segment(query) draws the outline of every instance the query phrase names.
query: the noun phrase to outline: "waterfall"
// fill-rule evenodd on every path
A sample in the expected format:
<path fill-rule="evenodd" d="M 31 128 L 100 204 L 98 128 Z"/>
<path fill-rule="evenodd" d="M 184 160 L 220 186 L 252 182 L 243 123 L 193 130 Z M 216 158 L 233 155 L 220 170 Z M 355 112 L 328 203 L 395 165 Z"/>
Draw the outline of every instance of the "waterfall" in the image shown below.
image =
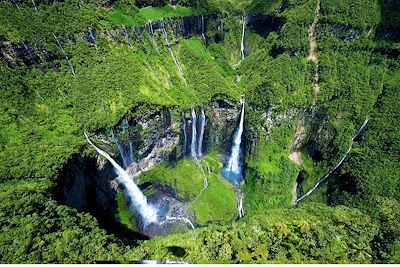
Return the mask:
<path fill-rule="evenodd" d="M 63 47 L 54 33 L 52 34 L 56 41 L 58 45 L 58 46 L 61 50 L 65 56 L 66 59 L 73 75 L 75 76 L 75 71 L 68 57 L 65 52 L 64 48 Z"/>
<path fill-rule="evenodd" d="M 16 7 L 19 12 L 21 12 L 21 10 L 16 0 L 12 0 L 12 1 Z"/>
<path fill-rule="evenodd" d="M 334 168 L 333 168 L 325 175 L 308 191 L 302 196 L 298 198 L 295 202 L 295 205 L 308 196 L 323 183 L 331 176 L 331 174 L 335 172 L 341 165 L 347 157 L 351 150 L 355 139 L 360 135 L 366 126 L 368 122 L 368 118 L 367 118 L 362 125 L 358 130 L 354 136 L 352 138 L 351 143 L 348 149 L 344 155 Z"/>
<path fill-rule="evenodd" d="M 244 216 L 243 201 L 243 196 L 241 195 L 237 198 L 238 204 L 238 208 L 239 218 L 242 218 Z"/>
<path fill-rule="evenodd" d="M 93 30 L 91 27 L 89 30 L 89 34 L 93 42 L 96 44 L 96 38 L 94 34 L 93 35 Z"/>
<path fill-rule="evenodd" d="M 126 27 L 123 28 L 125 36 L 130 47 L 131 46 L 132 48 L 132 44 L 130 38 L 128 34 L 128 32 L 126 28 Z"/>
<path fill-rule="evenodd" d="M 179 61 L 175 56 L 172 50 L 172 48 L 169 39 L 168 34 L 165 28 L 164 22 L 165 21 L 161 20 L 161 28 L 165 39 L 167 44 L 167 47 L 172 57 L 174 62 L 178 69 L 181 75 L 184 77 L 184 73 L 180 65 Z M 186 80 L 185 81 L 186 83 Z"/>
<path fill-rule="evenodd" d="M 245 47 L 244 43 L 245 33 L 245 29 L 246 21 L 247 17 L 244 17 L 242 23 L 242 31 L 241 46 L 242 59 L 246 58 L 245 57 Z"/>
<path fill-rule="evenodd" d="M 189 224 L 192 230 L 196 229 L 195 228 L 194 226 L 190 220 L 184 217 L 174 217 L 166 216 L 166 220 L 173 221 L 179 220 L 183 221 L 188 224 Z"/>
<path fill-rule="evenodd" d="M 199 157 L 203 156 L 202 155 L 202 146 L 204 134 L 205 124 L 205 119 L 204 108 L 202 105 L 201 109 L 200 124 L 200 133 L 198 142 L 197 155 Z"/>
<path fill-rule="evenodd" d="M 229 158 L 227 166 L 222 169 L 222 172 L 223 176 L 229 180 L 233 180 L 235 184 L 239 185 L 239 182 L 241 177 L 240 154 L 240 148 L 242 137 L 244 122 L 244 104 L 243 102 L 239 125 L 236 130 L 234 136 L 232 145 L 231 154 Z"/>
<path fill-rule="evenodd" d="M 204 17 L 202 14 L 201 19 L 201 33 L 204 43 L 205 47 L 207 44 L 207 42 L 206 37 L 204 31 L 205 30 L 204 23 Z"/>
<path fill-rule="evenodd" d="M 114 141 L 117 146 L 118 152 L 119 150 L 120 157 L 122 161 L 123 165 L 125 169 L 128 167 L 128 161 L 126 159 L 125 155 L 124 150 L 118 139 L 114 134 L 113 130 L 111 128 L 111 135 Z"/>
<path fill-rule="evenodd" d="M 154 34 L 152 23 L 153 22 L 150 22 L 147 24 L 146 25 L 148 28 L 149 33 L 154 45 L 156 49 L 157 53 L 159 53 L 159 50 L 155 39 Z"/>
<path fill-rule="evenodd" d="M 195 122 L 197 121 L 196 116 L 195 110 L 192 106 L 191 112 L 192 122 L 192 131 L 191 148 L 191 157 L 196 158 L 197 155 L 196 150 L 196 139 L 197 135 L 196 126 L 197 123 Z"/>
<path fill-rule="evenodd" d="M 24 43 L 26 42 L 22 42 L 23 45 L 25 50 L 26 50 L 33 63 L 34 63 L 36 67 L 40 69 L 42 71 L 44 70 L 41 67 L 41 66 L 36 57 L 29 47 Z"/>
<path fill-rule="evenodd" d="M 113 166 L 115 171 L 118 176 L 117 178 L 118 182 L 124 185 L 129 198 L 131 202 L 133 207 L 143 220 L 144 226 L 146 226 L 151 223 L 157 221 L 157 211 L 152 205 L 147 203 L 147 199 L 145 195 L 144 195 L 125 170 L 115 162 L 109 154 L 94 145 L 91 141 L 86 133 L 84 133 L 85 137 L 89 144 L 95 148 L 97 152 L 106 158 Z"/>
<path fill-rule="evenodd" d="M 183 112 L 181 116 L 182 124 L 182 129 L 184 137 L 183 144 L 182 152 L 183 156 L 186 156 L 187 145 L 187 141 L 186 126 L 186 119 L 184 114 Z"/>
<path fill-rule="evenodd" d="M 32 0 L 33 8 L 34 6 L 35 13 L 38 13 L 38 9 L 36 5 L 34 0 Z"/>

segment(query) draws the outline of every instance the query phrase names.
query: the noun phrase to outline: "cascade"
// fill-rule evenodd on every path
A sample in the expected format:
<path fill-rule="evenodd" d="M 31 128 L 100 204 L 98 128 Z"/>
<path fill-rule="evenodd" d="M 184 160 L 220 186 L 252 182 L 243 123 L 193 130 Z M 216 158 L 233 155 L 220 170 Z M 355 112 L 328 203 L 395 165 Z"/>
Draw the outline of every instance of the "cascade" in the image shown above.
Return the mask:
<path fill-rule="evenodd" d="M 86 139 L 88 143 L 94 147 L 98 153 L 105 157 L 113 166 L 115 171 L 118 176 L 117 178 L 118 182 L 124 185 L 129 198 L 131 202 L 133 207 L 143 220 L 144 226 L 146 226 L 153 222 L 157 222 L 157 211 L 152 205 L 147 203 L 147 199 L 145 195 L 144 195 L 125 170 L 115 162 L 109 154 L 94 145 L 85 132 L 84 134 Z"/>
<path fill-rule="evenodd" d="M 149 22 L 149 23 L 145 25 L 148 27 L 148 31 L 155 47 L 158 54 L 159 52 L 159 50 L 155 39 L 154 34 L 152 23 L 153 22 Z"/>
<path fill-rule="evenodd" d="M 244 216 L 243 201 L 243 197 L 241 194 L 237 199 L 238 204 L 238 208 L 239 218 L 242 218 Z"/>
<path fill-rule="evenodd" d="M 93 33 L 93 29 L 90 28 L 89 31 L 90 36 L 93 42 L 96 44 L 96 38 L 94 34 Z"/>
<path fill-rule="evenodd" d="M 123 29 L 123 30 L 126 38 L 129 45 L 129 46 L 133 47 L 132 46 L 131 40 L 128 34 L 128 32 L 125 26 Z"/>
<path fill-rule="evenodd" d="M 205 47 L 207 44 L 207 42 L 206 37 L 204 31 L 205 30 L 204 23 L 204 17 L 202 14 L 201 19 L 201 33 L 204 43 Z"/>
<path fill-rule="evenodd" d="M 200 122 L 200 131 L 198 143 L 197 152 L 197 156 L 200 157 L 202 156 L 202 147 L 203 139 L 204 135 L 205 121 L 204 107 L 202 105 L 201 109 Z"/>
<path fill-rule="evenodd" d="M 180 65 L 179 61 L 175 56 L 172 50 L 172 48 L 169 39 L 168 34 L 165 28 L 164 22 L 165 21 L 161 20 L 161 28 L 165 39 L 167 44 L 167 47 L 181 75 L 184 77 L 184 73 Z M 185 82 L 186 84 L 186 79 Z"/>
<path fill-rule="evenodd" d="M 196 150 L 196 139 L 197 135 L 196 126 L 197 123 L 195 122 L 197 121 L 196 116 L 195 110 L 192 106 L 191 112 L 192 122 L 192 131 L 191 148 L 191 157 L 196 158 L 197 155 Z"/>
<path fill-rule="evenodd" d="M 244 101 L 242 104 L 242 108 L 240 120 L 239 124 L 234 135 L 231 152 L 231 154 L 229 158 L 227 166 L 224 167 L 221 172 L 226 179 L 231 180 L 239 187 L 239 183 L 241 178 L 240 153 L 240 148 L 242 137 L 244 122 Z"/>
<path fill-rule="evenodd" d="M 56 41 L 58 45 L 58 46 L 61 50 L 65 56 L 66 59 L 73 75 L 75 76 L 75 71 L 68 57 L 65 52 L 64 48 L 63 47 L 54 33 L 52 34 Z"/>
<path fill-rule="evenodd" d="M 245 47 L 244 42 L 245 32 L 245 28 L 247 17 L 244 17 L 242 23 L 242 31 L 241 46 L 242 59 L 246 58 L 245 57 Z"/>
<path fill-rule="evenodd" d="M 38 13 L 38 9 L 36 5 L 34 0 L 32 0 L 32 3 L 34 7 L 35 13 Z"/>
<path fill-rule="evenodd" d="M 17 2 L 17 0 L 12 0 L 12 1 L 16 7 L 19 12 L 21 12 L 20 8 Z"/>
<path fill-rule="evenodd" d="M 138 37 L 140 37 L 141 42 L 144 44 L 146 44 L 145 39 L 144 39 L 139 26 L 136 26 L 135 25 L 134 30 Z"/>
<path fill-rule="evenodd" d="M 295 202 L 295 205 L 308 196 L 323 183 L 331 176 L 331 174 L 335 172 L 341 165 L 347 157 L 349 154 L 352 148 L 354 141 L 362 132 L 366 126 L 368 122 L 368 118 L 367 118 L 362 125 L 358 130 L 354 136 L 352 138 L 351 143 L 348 149 L 344 155 L 335 167 L 333 168 L 325 175 L 308 191 L 302 196 L 298 198 Z"/>
<path fill-rule="evenodd" d="M 184 115 L 184 114 L 183 112 L 181 116 L 182 124 L 182 130 L 184 135 L 183 146 L 182 152 L 183 156 L 186 156 L 187 150 L 186 152 L 187 148 L 187 142 L 186 125 L 186 119 Z"/>
<path fill-rule="evenodd" d="M 128 163 L 125 156 L 124 150 L 118 139 L 114 134 L 112 129 L 110 130 L 111 134 L 111 135 L 116 145 L 123 163 L 125 170 L 128 166 Z"/>
<path fill-rule="evenodd" d="M 25 50 L 26 50 L 29 55 L 29 56 L 37 68 L 38 68 L 42 71 L 44 70 L 42 69 L 40 64 L 37 60 L 36 56 L 34 55 L 30 49 L 25 43 L 26 42 L 22 42 L 23 45 Z"/>
<path fill-rule="evenodd" d="M 184 217 L 176 217 L 166 216 L 166 220 L 172 221 L 181 220 L 190 225 L 191 229 L 194 230 L 195 228 L 191 221 L 188 219 Z"/>

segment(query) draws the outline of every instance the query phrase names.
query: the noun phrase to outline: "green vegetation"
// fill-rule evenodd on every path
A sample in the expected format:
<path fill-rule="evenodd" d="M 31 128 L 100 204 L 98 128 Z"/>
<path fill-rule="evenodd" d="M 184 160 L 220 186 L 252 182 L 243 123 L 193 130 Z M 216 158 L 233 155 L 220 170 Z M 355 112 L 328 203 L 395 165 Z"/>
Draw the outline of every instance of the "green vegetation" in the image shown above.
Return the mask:
<path fill-rule="evenodd" d="M 108 1 L 36 1 L 38 12 L 34 11 L 32 1 L 3 2 L 0 9 L 0 171 L 0 263 L 86 263 L 102 261 L 129 261 L 141 259 L 182 259 L 202 263 L 400 263 L 400 130 L 399 123 L 400 83 L 399 2 L 386 0 L 322 0 L 320 19 L 317 27 L 316 62 L 307 59 L 310 47 L 309 30 L 315 16 L 316 0 L 242 0 L 180 0 L 171 5 L 166 0 Z M 222 153 L 229 145 L 209 151 L 199 162 L 210 186 L 203 190 L 204 176 L 198 165 L 192 159 L 174 160 L 174 148 L 166 161 L 141 175 L 138 183 L 152 182 L 144 193 L 151 196 L 157 187 L 175 189 L 179 199 L 191 203 L 188 210 L 201 228 L 185 233 L 176 233 L 146 241 L 136 240 L 137 227 L 123 191 L 116 193 L 115 227 L 136 237 L 116 237 L 106 232 L 93 216 L 56 202 L 56 186 L 65 179 L 63 169 L 73 156 L 94 154 L 83 138 L 83 131 L 100 135 L 119 124 L 122 118 L 134 118 L 168 108 L 177 110 L 170 129 L 175 133 L 180 132 L 179 111 L 207 103 L 212 99 L 222 99 L 237 103 L 241 93 L 245 93 L 246 109 L 243 149 L 245 166 L 243 187 L 245 217 L 235 222 L 237 211 L 234 186 L 220 177 Z M 160 28 L 154 34 L 159 54 L 143 25 L 148 21 L 205 14 L 207 47 L 200 36 L 175 36 L 170 25 L 166 24 L 172 51 L 182 67 L 184 76 L 178 71 Z M 370 118 L 366 130 L 354 143 L 348 158 L 332 178 L 293 209 L 293 184 L 301 170 L 306 177 L 297 191 L 298 196 L 310 188 L 338 162 L 350 145 L 351 139 L 365 118 Z M 247 14 L 249 18 L 245 40 L 247 57 L 240 61 L 241 19 Z M 301 153 L 302 164 L 296 165 L 287 156 L 295 150 Z M 299 146 L 295 147 L 298 127 L 304 127 L 306 134 Z M 88 29 L 95 30 L 95 42 L 88 37 Z M 137 134 L 149 134 L 137 123 Z M 136 33 L 133 26 L 141 26 L 141 34 Z M 318 91 L 314 85 L 317 71 Z"/>
<path fill-rule="evenodd" d="M 167 5 L 163 7 L 152 7 L 150 6 L 139 9 L 134 15 L 129 15 L 130 11 L 132 12 L 132 10 L 125 10 L 122 8 L 117 8 L 114 12 L 110 14 L 110 20 L 118 25 L 134 26 L 143 24 L 148 21 L 152 21 L 159 20 L 164 18 L 168 18 L 185 16 L 189 16 L 193 14 L 193 10 L 189 7 L 175 6 Z"/>
<path fill-rule="evenodd" d="M 169 168 L 166 164 L 162 164 L 142 174 L 139 179 L 141 183 L 150 182 L 175 189 L 179 198 L 188 201 L 192 205 L 188 208 L 195 218 L 197 223 L 201 225 L 206 225 L 209 223 L 217 223 L 230 222 L 236 217 L 237 213 L 236 200 L 234 190 L 234 186 L 220 176 L 220 170 L 222 165 L 219 161 L 219 154 L 215 151 L 211 151 L 204 160 L 199 162 L 202 169 L 191 159 L 185 159 L 180 161 L 175 165 Z M 203 171 L 206 176 L 209 186 L 203 190 L 204 186 L 204 180 Z M 207 164 L 210 168 L 211 173 L 208 173 Z"/>
<path fill-rule="evenodd" d="M 127 197 L 124 191 L 119 191 L 116 196 L 117 206 L 117 212 L 116 216 L 120 223 L 125 226 L 130 230 L 138 232 L 138 227 L 136 223 L 136 217 L 135 213 L 128 205 Z"/>

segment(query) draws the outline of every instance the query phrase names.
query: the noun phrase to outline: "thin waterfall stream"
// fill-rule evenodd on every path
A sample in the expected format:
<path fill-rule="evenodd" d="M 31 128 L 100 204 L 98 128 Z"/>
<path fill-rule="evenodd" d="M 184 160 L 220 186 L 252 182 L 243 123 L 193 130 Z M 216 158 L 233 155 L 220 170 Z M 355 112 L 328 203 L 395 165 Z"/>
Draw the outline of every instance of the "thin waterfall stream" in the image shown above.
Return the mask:
<path fill-rule="evenodd" d="M 183 78 L 184 78 L 185 82 L 185 84 L 187 83 L 185 78 L 183 77 L 185 76 L 182 68 L 181 67 L 180 63 L 177 57 L 175 57 L 174 53 L 173 53 L 171 44 L 169 40 L 168 34 L 166 30 L 165 25 L 163 20 L 161 20 L 161 27 L 165 40 L 167 44 L 167 47 L 171 55 L 174 62 Z"/>
<path fill-rule="evenodd" d="M 242 32 L 241 43 L 241 47 L 242 61 L 245 57 L 245 46 L 244 42 L 245 38 L 245 26 L 247 22 L 247 17 L 243 17 L 242 24 Z"/>
<path fill-rule="evenodd" d="M 191 147 L 191 156 L 192 158 L 196 158 L 197 155 L 196 150 L 196 145 L 197 131 L 196 126 L 197 122 L 197 118 L 196 113 L 194 108 L 192 107 L 191 111 L 192 125 L 192 130 Z"/>
<path fill-rule="evenodd" d="M 362 132 L 365 128 L 368 122 L 368 118 L 367 118 L 362 125 L 358 130 L 351 140 L 351 143 L 348 149 L 345 153 L 344 155 L 334 168 L 333 168 L 325 175 L 308 191 L 302 196 L 297 199 L 294 204 L 295 205 L 296 205 L 306 197 L 308 196 L 330 177 L 332 173 L 334 173 L 342 164 L 349 154 L 352 148 L 354 141 Z"/>
<path fill-rule="evenodd" d="M 200 130 L 198 143 L 197 152 L 197 157 L 201 157 L 202 155 L 202 147 L 204 135 L 205 125 L 205 117 L 204 108 L 202 105 L 201 109 L 200 122 Z"/>

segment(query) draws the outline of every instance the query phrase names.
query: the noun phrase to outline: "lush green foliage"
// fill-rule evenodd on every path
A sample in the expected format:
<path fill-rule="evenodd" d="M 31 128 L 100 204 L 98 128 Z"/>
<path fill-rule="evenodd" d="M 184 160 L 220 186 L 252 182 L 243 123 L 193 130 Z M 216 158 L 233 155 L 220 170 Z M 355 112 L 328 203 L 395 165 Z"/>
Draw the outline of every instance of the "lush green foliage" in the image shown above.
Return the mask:
<path fill-rule="evenodd" d="M 174 6 L 162 0 L 112 1 L 99 5 L 97 1 L 37 1 L 38 13 L 34 10 L 31 1 L 18 1 L 20 10 L 11 2 L 2 2 L 0 9 L 0 39 L 1 43 L 0 86 L 0 261 L 5 263 L 92 262 L 105 260 L 166 259 L 185 259 L 197 262 L 339 263 L 400 262 L 400 177 L 400 145 L 399 110 L 400 74 L 398 33 L 399 1 L 380 0 L 322 0 L 320 21 L 317 30 L 317 65 L 307 59 L 309 47 L 309 28 L 315 16 L 316 1 L 300 0 L 239 1 L 223 0 L 195 1 L 178 0 Z M 186 159 L 170 165 L 164 163 L 143 174 L 139 180 L 176 189 L 180 199 L 193 201 L 189 210 L 199 225 L 212 225 L 183 234 L 176 234 L 140 242 L 133 250 L 99 227 L 95 218 L 55 202 L 52 195 L 55 180 L 63 166 L 75 153 L 90 153 L 83 137 L 83 131 L 102 131 L 117 124 L 124 115 L 132 116 L 164 106 L 190 107 L 207 103 L 217 95 L 235 102 L 244 91 L 246 100 L 245 161 L 244 207 L 246 216 L 237 222 L 231 222 L 237 214 L 234 187 L 220 177 L 221 160 L 218 152 L 210 151 L 200 162 L 210 186 L 202 192 L 204 176 L 194 161 Z M 146 30 L 139 36 L 132 28 L 150 20 L 213 13 L 220 14 L 218 25 L 209 24 L 206 30 L 208 45 L 204 46 L 201 36 L 178 37 L 166 26 L 173 52 L 180 62 L 185 76 L 179 73 L 161 31 L 154 31 L 158 52 Z M 365 133 L 355 141 L 348 159 L 331 179 L 297 207 L 292 209 L 292 188 L 300 170 L 304 171 L 305 179 L 301 186 L 303 192 L 312 187 L 343 155 L 350 145 L 352 136 L 367 116 L 369 120 Z M 129 210 L 123 192 L 117 192 L 115 217 L 125 228 L 135 231 L 134 214 Z M 267 23 L 280 22 L 264 31 L 258 30 L 266 26 L 250 15 L 245 40 L 247 58 L 240 60 L 241 19 L 248 14 L 265 14 Z M 300 150 L 303 163 L 297 166 L 289 158 L 299 124 L 309 131 Z M 96 29 L 96 43 L 88 42 L 88 29 Z M 312 86 L 316 69 L 318 74 L 319 92 Z M 61 42 L 61 49 L 53 35 Z M 128 40 L 122 30 L 127 30 Z"/>

